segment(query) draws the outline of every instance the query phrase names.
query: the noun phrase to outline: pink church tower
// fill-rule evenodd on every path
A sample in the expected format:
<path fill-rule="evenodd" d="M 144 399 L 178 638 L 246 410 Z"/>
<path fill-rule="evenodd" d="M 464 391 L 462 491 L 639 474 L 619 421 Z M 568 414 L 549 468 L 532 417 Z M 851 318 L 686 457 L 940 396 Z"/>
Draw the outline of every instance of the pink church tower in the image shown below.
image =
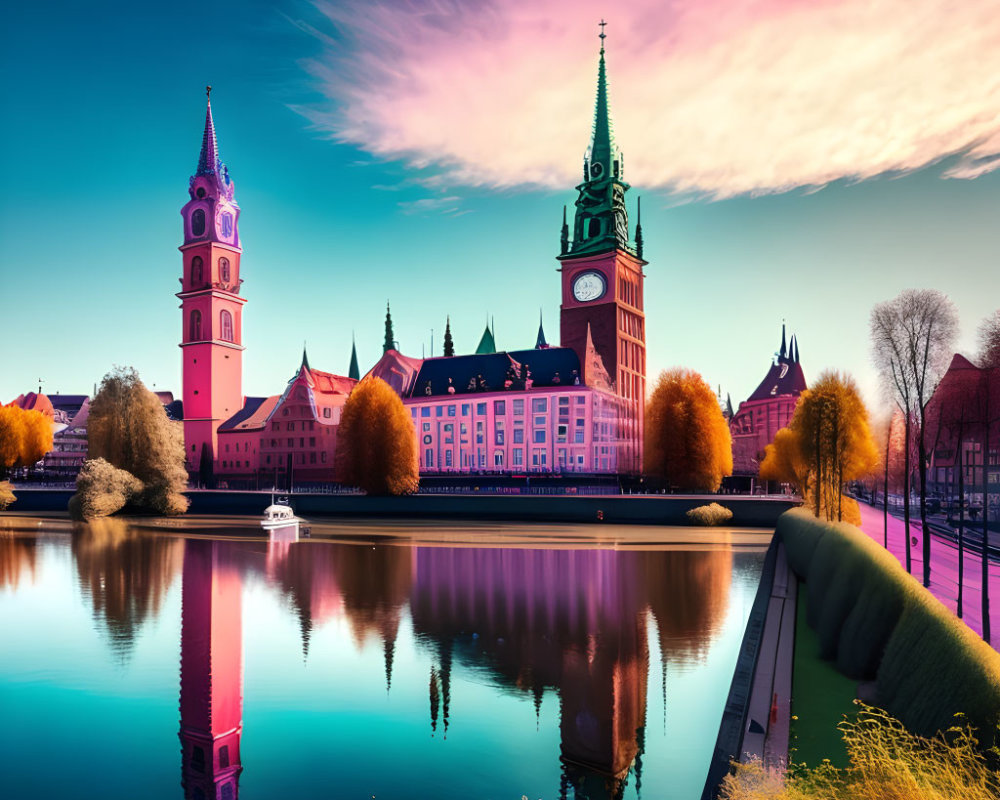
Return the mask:
<path fill-rule="evenodd" d="M 181 299 L 182 321 L 184 437 L 188 468 L 195 471 L 207 457 L 214 463 L 218 457 L 217 434 L 218 426 L 242 408 L 242 308 L 246 300 L 240 296 L 240 243 L 238 229 L 239 208 L 234 196 L 234 185 L 219 155 L 209 95 L 202 146 L 196 172 L 189 182 L 190 201 L 182 208 L 184 242 L 180 249 L 183 260 L 182 290 L 177 296 Z"/>
<path fill-rule="evenodd" d="M 236 800 L 241 770 L 240 743 L 242 728 L 242 613 L 241 579 L 236 567 L 226 563 L 226 542 L 190 539 L 185 542 L 182 595 L 180 737 L 182 752 L 182 782 L 185 800 Z"/>

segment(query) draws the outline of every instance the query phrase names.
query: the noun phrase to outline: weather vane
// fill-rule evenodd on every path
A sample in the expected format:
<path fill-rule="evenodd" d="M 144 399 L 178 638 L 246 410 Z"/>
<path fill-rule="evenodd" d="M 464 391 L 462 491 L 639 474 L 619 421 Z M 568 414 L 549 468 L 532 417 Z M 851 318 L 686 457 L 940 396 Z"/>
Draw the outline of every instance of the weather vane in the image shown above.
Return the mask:
<path fill-rule="evenodd" d="M 601 32 L 598 37 L 602 40 L 601 44 L 603 49 L 604 40 L 606 36 L 604 29 L 607 24 L 603 19 L 599 24 L 601 28 Z"/>

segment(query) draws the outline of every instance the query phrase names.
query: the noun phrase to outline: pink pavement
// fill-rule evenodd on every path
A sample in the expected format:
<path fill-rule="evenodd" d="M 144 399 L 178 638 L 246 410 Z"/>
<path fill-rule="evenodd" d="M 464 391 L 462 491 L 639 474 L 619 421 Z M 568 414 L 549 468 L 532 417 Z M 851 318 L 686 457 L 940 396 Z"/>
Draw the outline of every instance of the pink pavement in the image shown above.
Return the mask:
<path fill-rule="evenodd" d="M 956 613 L 958 589 L 958 547 L 953 543 L 932 535 L 931 542 L 931 579 L 930 592 L 952 612 Z M 978 553 L 970 551 L 967 543 L 964 561 L 963 620 L 980 637 L 983 630 L 981 610 L 981 561 Z M 991 644 L 996 650 L 1000 644 L 1000 564 L 992 560 L 989 566 L 989 582 Z M 880 545 L 884 542 L 883 511 L 860 502 L 862 530 Z M 905 551 L 904 522 L 890 514 L 888 518 L 888 549 L 905 568 Z M 912 574 L 921 581 L 923 568 L 921 528 L 918 517 L 916 521 L 911 520 L 910 535 L 918 540 L 911 547 Z"/>

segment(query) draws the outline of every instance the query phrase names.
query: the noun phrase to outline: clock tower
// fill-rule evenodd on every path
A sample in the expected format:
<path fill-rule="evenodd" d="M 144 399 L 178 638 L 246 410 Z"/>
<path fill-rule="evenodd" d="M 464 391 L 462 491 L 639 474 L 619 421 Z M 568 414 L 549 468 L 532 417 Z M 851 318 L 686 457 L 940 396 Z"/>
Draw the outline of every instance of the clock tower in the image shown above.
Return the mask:
<path fill-rule="evenodd" d="M 619 455 L 620 472 L 640 472 L 646 379 L 645 324 L 643 309 L 643 267 L 641 223 L 636 226 L 634 242 L 630 242 L 625 196 L 630 187 L 624 180 L 624 158 L 614 141 L 608 103 L 603 27 L 602 23 L 596 106 L 592 140 L 583 162 L 583 182 L 578 185 L 572 239 L 564 210 L 559 271 L 562 275 L 561 344 L 577 351 L 587 385 L 595 385 L 605 369 L 619 403 L 619 432 L 623 447 Z M 594 369 L 595 354 L 603 364 L 604 370 Z"/>
<path fill-rule="evenodd" d="M 184 433 L 187 468 L 192 471 L 198 469 L 205 457 L 214 463 L 217 457 L 217 430 L 219 425 L 242 408 L 242 308 L 246 300 L 240 296 L 240 265 L 241 249 L 238 229 L 239 207 L 234 196 L 234 184 L 219 156 L 208 86 L 209 97 L 202 145 L 196 173 L 189 180 L 190 201 L 182 208 L 184 242 L 179 249 L 182 254 L 181 300 L 182 328 Z"/>

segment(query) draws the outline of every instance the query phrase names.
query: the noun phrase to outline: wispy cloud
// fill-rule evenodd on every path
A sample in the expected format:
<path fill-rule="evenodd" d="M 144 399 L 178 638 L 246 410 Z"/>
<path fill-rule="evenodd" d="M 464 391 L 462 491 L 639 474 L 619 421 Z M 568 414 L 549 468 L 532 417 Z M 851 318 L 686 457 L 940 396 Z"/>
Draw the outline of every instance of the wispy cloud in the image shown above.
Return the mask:
<path fill-rule="evenodd" d="M 628 179 L 640 185 L 717 196 L 780 191 L 921 168 L 947 156 L 959 156 L 947 176 L 971 178 L 1000 166 L 1000 17 L 995 0 L 673 0 L 634 0 L 609 17 L 607 55 L 617 139 L 624 152 Z M 448 185 L 563 187 L 577 179 L 591 124 L 596 71 L 596 22 L 608 11 L 604 0 L 469 2 L 450 0 L 404 3 L 318 0 L 318 7 L 338 35 L 336 43 L 320 32 L 324 55 L 305 64 L 327 100 L 324 106 L 297 109 L 333 138 L 419 169 L 431 168 Z"/>
<path fill-rule="evenodd" d="M 462 200 L 457 196 L 443 196 L 417 199 L 409 201 L 401 201 L 397 204 L 404 214 L 443 214 L 451 216 L 460 216 L 462 212 L 458 205 Z"/>

